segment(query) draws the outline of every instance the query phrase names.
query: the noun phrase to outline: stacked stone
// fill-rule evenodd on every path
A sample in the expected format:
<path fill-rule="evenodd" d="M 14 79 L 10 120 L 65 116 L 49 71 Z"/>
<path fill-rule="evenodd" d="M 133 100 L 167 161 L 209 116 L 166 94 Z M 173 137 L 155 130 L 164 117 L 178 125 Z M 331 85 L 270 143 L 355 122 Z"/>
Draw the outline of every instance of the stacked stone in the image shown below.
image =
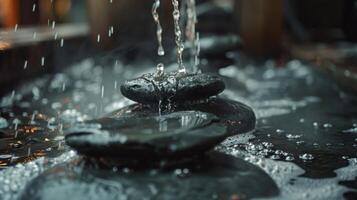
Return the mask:
<path fill-rule="evenodd" d="M 127 81 L 121 86 L 121 91 L 124 96 L 138 103 L 119 110 L 101 119 L 89 121 L 85 124 L 67 131 L 66 138 L 66 143 L 80 153 L 90 158 L 99 158 L 110 166 L 120 163 L 135 165 L 139 163 L 158 163 L 174 161 L 176 163 L 196 158 L 211 150 L 228 137 L 237 134 L 247 132 L 253 129 L 255 125 L 255 117 L 253 111 L 248 107 L 238 102 L 215 97 L 225 90 L 225 84 L 219 76 L 204 74 L 185 74 L 169 73 L 159 77 L 155 74 L 147 74 L 135 79 Z"/>
<path fill-rule="evenodd" d="M 123 95 L 137 103 L 114 112 L 103 118 L 86 122 L 80 126 L 67 131 L 66 143 L 89 159 L 79 159 L 54 167 L 35 179 L 29 184 L 21 195 L 20 199 L 34 199 L 38 200 L 53 199 L 156 199 L 160 200 L 169 199 L 245 199 L 276 196 L 279 192 L 274 181 L 259 168 L 240 159 L 212 150 L 215 146 L 223 141 L 227 137 L 252 130 L 255 124 L 254 112 L 248 107 L 238 102 L 215 97 L 224 90 L 224 83 L 219 77 L 205 74 L 167 74 L 162 77 L 156 77 L 153 73 L 133 80 L 127 81 L 121 88 Z M 172 104 L 171 109 L 158 113 L 159 107 L 164 107 L 168 104 Z"/>

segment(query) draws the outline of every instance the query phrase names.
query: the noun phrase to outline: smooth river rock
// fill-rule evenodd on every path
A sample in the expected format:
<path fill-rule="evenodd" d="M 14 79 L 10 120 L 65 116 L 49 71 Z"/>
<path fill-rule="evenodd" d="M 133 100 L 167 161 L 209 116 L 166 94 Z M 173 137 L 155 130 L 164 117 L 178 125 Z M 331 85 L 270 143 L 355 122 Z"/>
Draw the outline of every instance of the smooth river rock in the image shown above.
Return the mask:
<path fill-rule="evenodd" d="M 210 150 L 215 146 L 221 142 L 227 137 L 226 128 L 223 124 L 220 124 L 218 118 L 212 114 L 194 111 L 183 111 L 159 116 L 158 112 L 143 116 L 124 116 L 117 118 L 109 117 L 90 121 L 80 127 L 74 128 L 67 130 L 65 138 L 68 145 L 87 157 L 107 157 L 119 159 L 149 160 L 150 161 L 191 157 L 198 155 Z M 98 124 L 99 128 L 93 128 L 93 124 Z"/>
<path fill-rule="evenodd" d="M 115 168 L 112 170 L 104 170 L 81 164 L 69 163 L 52 168 L 30 182 L 22 193 L 20 200 L 61 200 L 65 199 L 88 200 L 130 200 L 134 199 L 163 200 L 171 199 L 180 200 L 192 199 L 197 200 L 220 199 L 237 199 L 266 198 L 275 196 L 279 194 L 279 190 L 273 180 L 263 171 L 259 168 L 245 161 L 217 152 L 210 152 L 209 154 L 189 164 L 162 169 L 133 170 L 126 168 Z"/>
<path fill-rule="evenodd" d="M 225 125 L 227 128 L 227 135 L 232 136 L 238 134 L 245 133 L 251 131 L 255 128 L 256 120 L 255 114 L 251 108 L 243 103 L 227 99 L 219 98 L 210 98 L 206 100 L 196 103 L 189 103 L 183 104 L 175 108 L 175 111 L 197 111 L 209 113 L 213 114 L 219 118 L 221 124 Z M 158 106 L 143 105 L 139 104 L 133 104 L 135 105 L 128 106 L 108 114 L 108 117 L 119 118 L 126 116 L 137 117 L 150 115 L 158 112 Z"/>
<path fill-rule="evenodd" d="M 154 74 L 146 74 L 141 77 L 131 80 L 125 82 L 120 88 L 123 95 L 129 99 L 142 104 L 154 104 L 158 105 L 160 102 L 165 103 L 173 102 L 179 104 L 183 102 L 205 99 L 220 94 L 225 89 L 225 85 L 222 79 L 216 75 L 202 74 L 185 74 L 169 73 L 162 76 L 163 77 L 158 77 Z"/>

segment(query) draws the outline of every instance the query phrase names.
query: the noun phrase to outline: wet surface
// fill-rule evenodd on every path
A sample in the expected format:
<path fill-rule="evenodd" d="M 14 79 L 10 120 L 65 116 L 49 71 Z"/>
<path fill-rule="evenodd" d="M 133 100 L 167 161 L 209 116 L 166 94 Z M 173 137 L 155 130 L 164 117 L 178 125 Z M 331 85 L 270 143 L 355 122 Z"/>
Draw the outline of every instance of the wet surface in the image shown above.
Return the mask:
<path fill-rule="evenodd" d="M 239 58 L 233 66 L 223 67 L 218 71 L 224 78 L 228 89 L 222 95 L 235 101 L 240 101 L 252 107 L 257 117 L 257 127 L 254 132 L 233 137 L 225 141 L 218 149 L 255 165 L 266 172 L 278 186 L 279 192 L 273 199 L 339 199 L 343 197 L 350 199 L 356 199 L 357 149 L 357 134 L 355 130 L 357 126 L 357 108 L 355 99 L 343 93 L 329 80 L 315 72 L 308 66 L 298 61 L 290 61 L 280 68 L 270 61 L 262 64 L 243 63 Z M 118 59 L 103 63 L 88 59 L 75 65 L 63 73 L 50 77 L 45 77 L 32 82 L 2 98 L 1 105 L 1 118 L 6 119 L 7 125 L 2 119 L 0 133 L 0 162 L 3 169 L 0 172 L 0 193 L 1 199 L 15 199 L 30 180 L 56 163 L 62 163 L 77 157 L 63 142 L 64 137 L 63 132 L 77 122 L 97 118 L 133 103 L 123 98 L 118 87 L 124 80 L 136 77 L 146 72 L 152 72 L 154 68 L 147 70 L 146 66 L 155 66 L 150 62 L 143 61 L 129 65 L 122 65 Z M 234 54 L 235 59 L 240 56 Z"/>
<path fill-rule="evenodd" d="M 336 177 L 334 170 L 347 166 L 349 158 L 355 158 L 357 145 L 356 136 L 353 132 L 357 118 L 357 106 L 353 99 L 341 98 L 342 93 L 330 82 L 319 76 L 312 73 L 301 64 L 295 68 L 293 64 L 298 64 L 298 61 L 292 61 L 287 69 L 281 69 L 274 72 L 269 70 L 265 71 L 262 77 L 262 81 L 270 82 L 273 89 L 266 93 L 260 87 L 254 95 L 259 95 L 260 91 L 262 92 L 261 101 L 251 101 L 252 104 L 257 104 L 258 108 L 256 109 L 257 115 L 263 116 L 258 121 L 258 127 L 253 134 L 256 137 L 248 142 L 251 142 L 240 147 L 254 154 L 276 160 L 284 160 L 291 161 L 303 168 L 305 172 L 302 176 L 313 178 L 319 178 Z M 286 98 L 269 100 L 281 96 Z M 247 95 L 247 102 L 252 98 Z M 288 76 L 292 76 L 290 80 Z"/>
<path fill-rule="evenodd" d="M 203 158 L 199 159 L 192 163 L 165 169 L 132 170 L 119 168 L 104 171 L 99 169 L 88 166 L 78 166 L 78 164 L 69 164 L 53 168 L 46 172 L 38 178 L 31 182 L 32 187 L 27 188 L 20 199 L 35 199 L 39 200 L 44 199 L 65 199 L 70 198 L 79 199 L 141 199 L 144 197 L 146 199 L 195 199 L 199 200 L 210 199 L 249 199 L 255 197 L 263 197 L 274 196 L 278 194 L 278 190 L 273 180 L 257 167 L 242 160 L 220 153 L 212 152 Z M 53 194 L 57 194 L 54 198 Z M 255 181 L 259 179 L 258 183 Z"/>

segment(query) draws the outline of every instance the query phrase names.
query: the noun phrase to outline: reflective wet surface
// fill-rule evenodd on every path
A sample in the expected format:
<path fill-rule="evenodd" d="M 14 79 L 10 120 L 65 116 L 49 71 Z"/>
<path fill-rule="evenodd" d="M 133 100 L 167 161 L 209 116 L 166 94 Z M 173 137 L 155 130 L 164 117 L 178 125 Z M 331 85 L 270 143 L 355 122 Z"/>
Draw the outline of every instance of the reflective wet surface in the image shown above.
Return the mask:
<path fill-rule="evenodd" d="M 242 160 L 221 153 L 211 152 L 205 157 L 194 162 L 173 168 L 138 170 L 132 170 L 125 168 L 117 168 L 107 171 L 99 170 L 85 164 L 78 167 L 78 164 L 69 164 L 53 168 L 31 182 L 32 187 L 27 188 L 20 199 L 28 199 L 29 195 L 32 199 L 64 199 L 68 198 L 81 199 L 192 199 L 249 199 L 255 197 L 266 197 L 278 195 L 278 190 L 272 179 L 259 168 Z M 57 196 L 53 197 L 54 192 Z M 255 181 L 259 178 L 259 182 Z"/>
<path fill-rule="evenodd" d="M 225 62 L 220 61 L 215 63 L 235 63 L 231 66 L 223 66 L 218 70 L 208 66 L 215 61 L 202 61 L 205 66 L 203 71 L 215 71 L 224 77 L 227 87 L 222 96 L 236 101 L 240 101 L 252 107 L 257 117 L 257 128 L 253 132 L 232 137 L 223 142 L 217 149 L 254 165 L 265 172 L 277 185 L 280 194 L 274 195 L 273 199 L 338 199 L 356 199 L 357 149 L 357 110 L 356 99 L 342 92 L 333 82 L 314 71 L 310 66 L 294 60 L 278 66 L 272 61 L 256 64 L 242 61 L 238 54 L 231 54 L 232 59 L 222 58 Z M 49 77 L 43 77 L 15 90 L 1 100 L 0 141 L 0 193 L 1 199 L 16 199 L 29 181 L 48 169 L 59 163 L 65 164 L 69 161 L 79 157 L 65 145 L 63 132 L 75 123 L 100 117 L 106 114 L 133 103 L 123 98 L 119 91 L 119 86 L 124 80 L 136 77 L 144 73 L 153 71 L 154 63 L 142 61 L 125 65 L 114 59 L 97 58 L 81 61 L 62 73 Z M 41 187 L 31 184 L 27 187 Z M 255 182 L 245 182 L 253 185 Z"/>

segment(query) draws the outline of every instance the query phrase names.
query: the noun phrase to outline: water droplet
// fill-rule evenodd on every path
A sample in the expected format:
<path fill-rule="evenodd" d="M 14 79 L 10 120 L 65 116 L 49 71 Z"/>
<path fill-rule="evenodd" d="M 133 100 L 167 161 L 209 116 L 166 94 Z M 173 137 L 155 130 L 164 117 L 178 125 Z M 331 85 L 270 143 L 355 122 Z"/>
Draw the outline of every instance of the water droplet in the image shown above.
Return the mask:
<path fill-rule="evenodd" d="M 165 68 L 163 63 L 159 63 L 157 66 L 156 73 L 156 75 L 157 77 L 161 77 L 165 74 L 164 73 Z"/>
<path fill-rule="evenodd" d="M 346 160 L 349 159 L 349 156 L 342 156 L 342 159 Z"/>
<path fill-rule="evenodd" d="M 324 125 L 323 123 L 323 127 L 327 129 L 330 128 L 334 127 L 333 126 L 333 125 L 329 123 L 325 123 Z"/>
<path fill-rule="evenodd" d="M 41 66 L 44 66 L 45 64 L 45 57 L 42 57 L 41 60 Z"/>
<path fill-rule="evenodd" d="M 279 133 L 284 133 L 286 131 L 279 129 L 278 130 L 277 128 L 276 133 L 281 134 Z"/>
<path fill-rule="evenodd" d="M 27 151 L 27 156 L 28 158 L 31 154 L 31 147 L 29 147 Z"/>
<path fill-rule="evenodd" d="M 101 88 L 101 98 L 105 97 L 104 96 L 105 89 L 103 85 Z"/>
<path fill-rule="evenodd" d="M 55 21 L 52 21 L 52 29 L 55 29 L 56 23 Z"/>
<path fill-rule="evenodd" d="M 314 122 L 313 125 L 316 129 L 317 128 L 319 127 L 319 124 L 316 122 Z"/>
<path fill-rule="evenodd" d="M 280 158 L 280 156 L 278 155 L 273 155 L 269 157 L 274 160 L 279 160 Z"/>
<path fill-rule="evenodd" d="M 292 156 L 288 156 L 284 159 L 287 161 L 293 161 L 295 158 Z"/>
<path fill-rule="evenodd" d="M 182 174 L 182 170 L 180 169 L 175 169 L 174 173 L 176 176 L 180 176 Z"/>
<path fill-rule="evenodd" d="M 60 47 L 63 47 L 64 45 L 64 39 L 62 38 L 60 42 Z"/>
<path fill-rule="evenodd" d="M 288 134 L 285 136 L 289 139 L 297 139 L 302 137 L 302 135 L 298 135 Z"/>
<path fill-rule="evenodd" d="M 312 154 L 304 153 L 306 154 L 299 155 L 299 158 L 303 160 L 313 160 L 314 158 Z"/>
<path fill-rule="evenodd" d="M 36 10 L 36 4 L 34 3 L 32 8 L 32 12 L 35 12 Z"/>
<path fill-rule="evenodd" d="M 123 172 L 127 174 L 130 173 L 130 169 L 129 168 L 125 168 L 124 167 Z"/>
<path fill-rule="evenodd" d="M 357 128 L 352 128 L 347 130 L 341 131 L 344 133 L 357 133 Z"/>
<path fill-rule="evenodd" d="M 24 69 L 27 69 L 28 63 L 27 59 L 26 61 L 25 59 L 24 65 Z"/>

